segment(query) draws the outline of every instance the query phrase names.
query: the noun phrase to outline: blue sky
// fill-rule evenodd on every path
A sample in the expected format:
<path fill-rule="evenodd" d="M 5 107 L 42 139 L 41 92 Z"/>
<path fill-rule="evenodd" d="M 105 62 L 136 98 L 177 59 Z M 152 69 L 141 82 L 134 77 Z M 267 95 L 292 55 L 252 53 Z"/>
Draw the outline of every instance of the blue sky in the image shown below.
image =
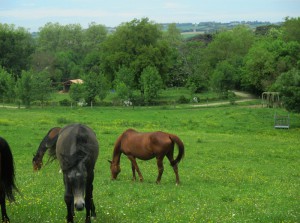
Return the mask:
<path fill-rule="evenodd" d="M 256 21 L 283 22 L 285 17 L 300 17 L 300 0 L 222 0 L 153 0 L 149 1 L 133 0 L 68 0 L 0 0 L 0 23 L 14 24 L 23 27 L 32 31 L 38 31 L 38 28 L 43 26 L 48 22 L 58 22 L 61 24 L 69 24 L 80 23 L 85 29 L 89 23 L 94 22 L 108 26 L 117 26 L 124 22 L 129 22 L 135 18 L 139 19 L 144 17 L 148 17 L 152 21 L 159 23 L 180 23 L 189 22 L 196 23 L 210 21 L 220 22 L 239 21 Z"/>

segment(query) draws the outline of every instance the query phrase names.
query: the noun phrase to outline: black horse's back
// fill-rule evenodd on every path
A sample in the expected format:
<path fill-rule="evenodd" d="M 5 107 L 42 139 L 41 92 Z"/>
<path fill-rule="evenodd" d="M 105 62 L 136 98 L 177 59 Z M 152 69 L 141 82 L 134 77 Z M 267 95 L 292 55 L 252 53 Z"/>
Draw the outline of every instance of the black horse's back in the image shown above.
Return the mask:
<path fill-rule="evenodd" d="M 1 161 L 0 159 L 1 167 L 1 174 L 0 172 L 1 180 L 1 190 L 10 201 L 14 201 L 14 196 L 13 192 L 14 190 L 18 191 L 16 186 L 15 183 L 15 173 L 13 157 L 8 143 L 7 142 L 4 138 L 0 137 L 0 147 Z"/>

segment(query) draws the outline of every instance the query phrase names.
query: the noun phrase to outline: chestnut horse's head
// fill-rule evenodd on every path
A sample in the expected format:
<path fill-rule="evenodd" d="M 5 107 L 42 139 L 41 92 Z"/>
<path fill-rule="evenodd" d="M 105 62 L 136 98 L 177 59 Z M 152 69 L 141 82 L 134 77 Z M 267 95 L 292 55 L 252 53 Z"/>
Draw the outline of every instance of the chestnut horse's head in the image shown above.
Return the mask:
<path fill-rule="evenodd" d="M 111 165 L 110 164 L 111 174 L 112 180 L 115 180 L 120 172 L 121 172 L 121 169 L 119 164 L 116 164 L 109 160 L 108 160 Z"/>
<path fill-rule="evenodd" d="M 43 164 L 42 159 L 42 158 L 37 155 L 36 154 L 33 158 L 32 162 L 34 171 L 36 171 L 40 170 Z"/>

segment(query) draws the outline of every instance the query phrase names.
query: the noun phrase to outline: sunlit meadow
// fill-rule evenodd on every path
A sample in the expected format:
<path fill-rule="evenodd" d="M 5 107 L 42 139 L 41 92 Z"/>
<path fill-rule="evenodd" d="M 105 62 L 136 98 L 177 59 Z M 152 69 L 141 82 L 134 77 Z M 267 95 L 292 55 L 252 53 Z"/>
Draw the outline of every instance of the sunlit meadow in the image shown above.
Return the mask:
<path fill-rule="evenodd" d="M 100 152 L 95 171 L 94 190 L 94 199 L 98 216 L 93 222 L 228 222 L 300 222 L 300 149 L 299 145 L 300 125 L 300 114 L 291 114 L 291 128 L 287 130 L 273 129 L 274 113 L 287 113 L 281 109 L 271 109 L 241 105 L 209 108 L 181 107 L 144 107 L 128 108 L 114 107 L 82 108 L 56 107 L 24 109 L 12 109 L 0 108 L 0 133 L 10 144 L 15 160 L 17 184 L 21 193 L 16 195 L 16 202 L 7 205 L 8 211 L 11 221 L 17 223 L 65 222 L 66 210 L 63 198 L 64 187 L 57 160 L 47 164 L 48 156 L 44 156 L 44 165 L 40 172 L 33 172 L 31 160 L 41 141 L 49 129 L 55 126 L 64 126 L 70 123 L 78 122 L 86 124 L 94 130 L 100 143 Z M 165 158 L 165 169 L 160 186 L 156 184 L 157 170 L 155 159 L 148 161 L 137 161 L 144 176 L 144 182 L 131 182 L 131 168 L 129 160 L 123 155 L 121 159 L 122 171 L 116 181 L 111 181 L 108 159 L 111 159 L 114 141 L 126 128 L 134 128 L 140 131 L 153 131 L 160 130 L 173 133 L 179 136 L 185 144 L 186 154 L 179 166 L 179 173 L 182 184 L 175 186 L 175 174 Z M 84 222 L 85 212 L 76 212 L 75 222 Z"/>

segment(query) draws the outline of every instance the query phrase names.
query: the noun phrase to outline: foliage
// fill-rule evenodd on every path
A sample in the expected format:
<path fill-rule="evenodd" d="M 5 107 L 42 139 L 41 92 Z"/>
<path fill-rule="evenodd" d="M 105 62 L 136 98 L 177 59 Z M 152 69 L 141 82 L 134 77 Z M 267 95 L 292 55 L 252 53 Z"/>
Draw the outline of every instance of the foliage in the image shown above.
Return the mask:
<path fill-rule="evenodd" d="M 107 93 L 112 86 L 120 99 L 130 98 L 143 104 L 151 99 L 153 103 L 160 98 L 144 98 L 144 87 L 141 78 L 143 71 L 148 67 L 153 67 L 158 71 L 163 87 L 186 87 L 192 95 L 213 90 L 223 96 L 227 95 L 227 90 L 246 90 L 258 95 L 265 91 L 269 91 L 280 76 L 284 73 L 300 68 L 299 18 L 291 18 L 287 17 L 283 23 L 278 25 L 273 25 L 266 23 L 261 24 L 266 26 L 253 30 L 257 23 L 247 23 L 220 30 L 213 34 L 205 34 L 198 38 L 183 39 L 180 33 L 181 25 L 177 24 L 158 24 L 151 21 L 147 18 L 136 19 L 118 26 L 115 31 L 108 34 L 107 27 L 92 22 L 87 29 L 83 29 L 79 24 L 62 25 L 58 23 L 47 23 L 34 38 L 24 28 L 16 28 L 12 25 L 0 24 L 0 65 L 7 73 L 1 76 L 1 94 L 6 95 L 7 101 L 13 101 L 17 97 L 9 86 L 22 75 L 21 71 L 32 73 L 32 81 L 42 73 L 46 72 L 49 79 L 48 83 L 59 91 L 61 87 L 61 83 L 67 80 L 74 79 L 85 76 L 94 80 L 86 80 L 85 101 L 94 102 L 99 98 L 102 103 L 106 102 Z M 221 25 L 214 23 L 192 25 L 196 29 L 201 29 L 205 26 Z M 9 85 L 3 76 L 8 74 L 13 77 Z M 32 100 L 43 100 L 28 96 Z M 142 94 L 133 94 L 139 90 Z M 184 24 L 190 27 L 191 24 Z"/>
<path fill-rule="evenodd" d="M 144 99 L 147 104 L 151 103 L 158 97 L 159 93 L 159 92 L 162 88 L 163 85 L 162 80 L 159 74 L 157 69 L 154 67 L 149 66 L 144 69 L 141 75 L 141 89 L 143 93 Z"/>
<path fill-rule="evenodd" d="M 158 70 L 160 75 L 164 80 L 170 66 L 170 49 L 167 43 L 162 38 L 162 32 L 157 24 L 151 23 L 147 17 L 140 20 L 135 19 L 130 22 L 120 25 L 115 32 L 108 36 L 101 46 L 100 55 L 101 53 L 101 70 L 108 76 L 110 81 L 114 81 L 117 73 L 122 67 L 126 67 L 133 71 L 134 71 L 135 88 L 140 90 L 139 81 L 143 69 L 149 66 L 154 66 Z"/>
<path fill-rule="evenodd" d="M 12 102 L 15 97 L 15 92 L 14 90 L 15 82 L 12 75 L 5 70 L 4 68 L 0 67 L 0 96 L 3 100 L 5 99 L 9 101 L 10 102 Z"/>
<path fill-rule="evenodd" d="M 287 110 L 300 113 L 300 71 L 295 69 L 294 69 L 282 74 L 278 77 L 278 78 L 276 82 L 273 87 L 275 89 L 279 91 L 280 91 L 284 105 L 287 109 Z"/>
<path fill-rule="evenodd" d="M 2 67 L 15 76 L 21 75 L 21 70 L 26 70 L 30 68 L 30 56 L 34 50 L 34 41 L 31 35 L 28 31 L 20 27 L 16 29 L 14 25 L 2 24 L 0 22 L 0 67 Z"/>
<path fill-rule="evenodd" d="M 16 94 L 19 100 L 20 99 L 26 107 L 30 107 L 30 103 L 31 103 L 33 99 L 32 90 L 32 84 L 33 86 L 32 79 L 32 73 L 30 72 L 22 71 L 21 77 L 17 80 L 16 85 Z"/>
<path fill-rule="evenodd" d="M 84 98 L 84 93 L 85 89 L 83 84 L 73 84 L 70 86 L 69 95 L 70 97 L 73 101 L 78 102 L 82 99 Z"/>

